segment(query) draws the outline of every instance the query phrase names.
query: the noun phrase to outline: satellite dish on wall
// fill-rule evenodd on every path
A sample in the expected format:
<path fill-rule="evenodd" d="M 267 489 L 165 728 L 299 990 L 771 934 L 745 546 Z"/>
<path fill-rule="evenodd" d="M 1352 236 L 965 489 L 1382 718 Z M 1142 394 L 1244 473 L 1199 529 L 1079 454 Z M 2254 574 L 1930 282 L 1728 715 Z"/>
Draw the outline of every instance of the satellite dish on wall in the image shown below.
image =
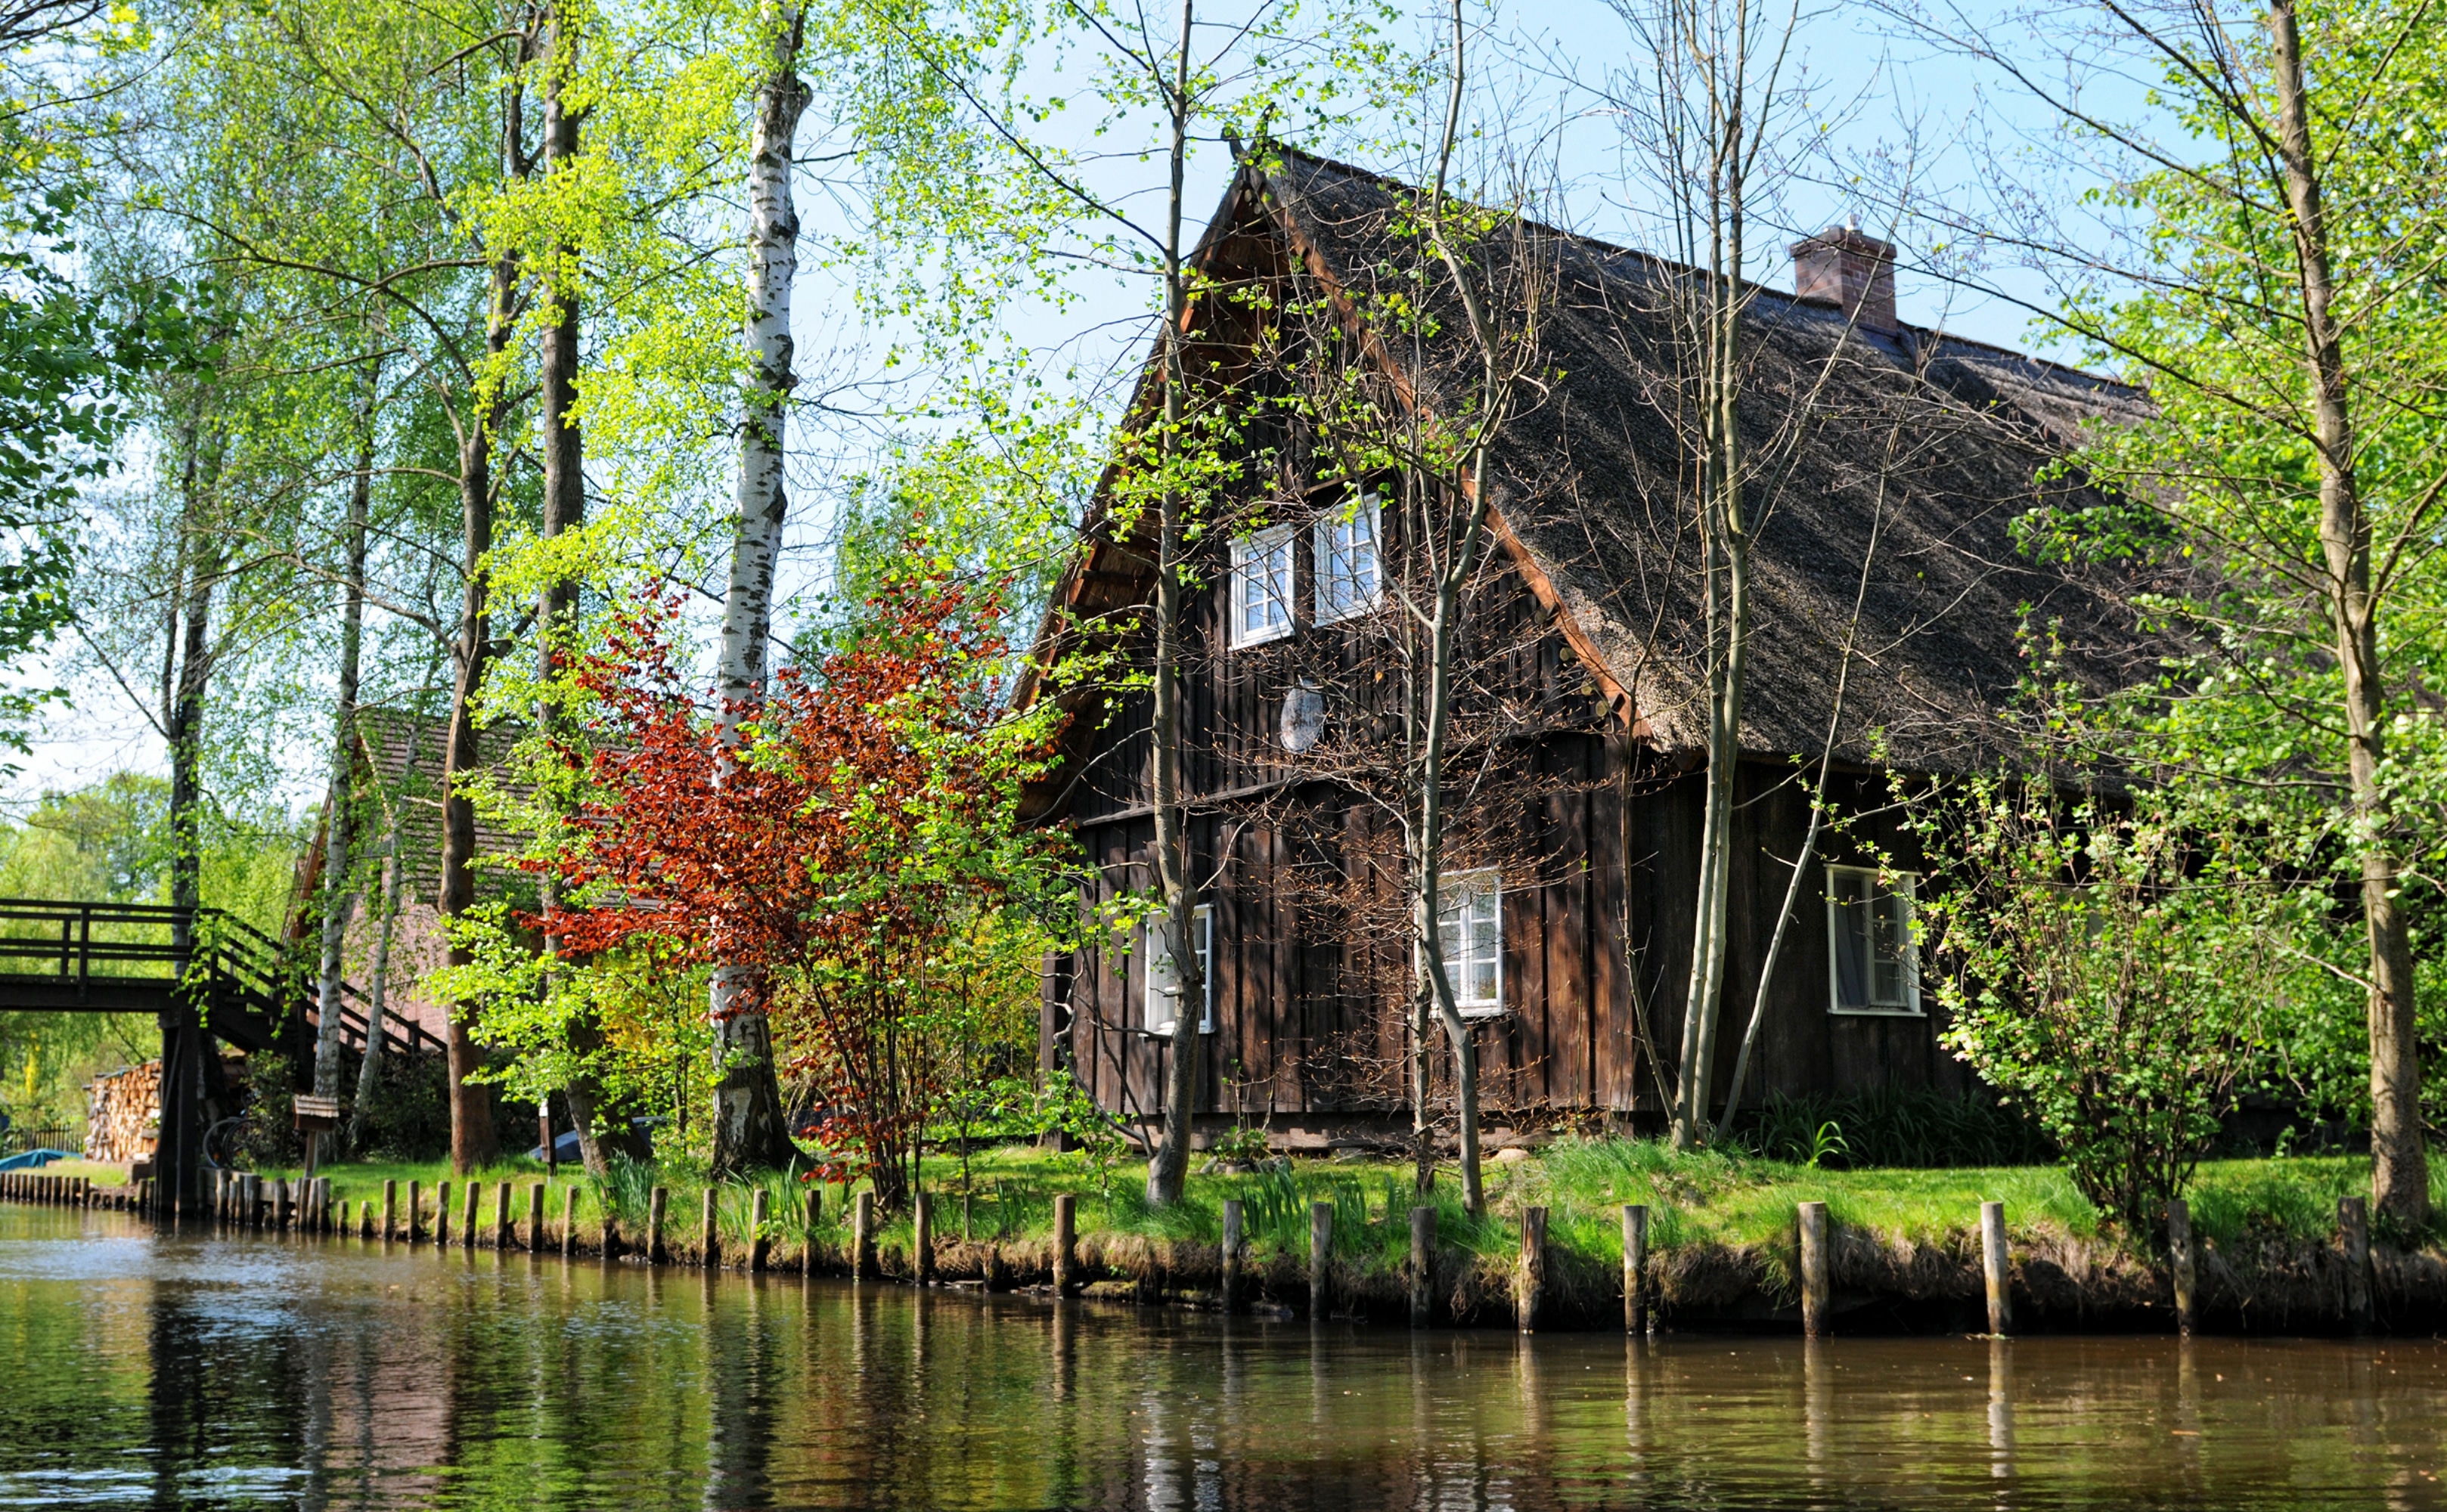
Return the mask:
<path fill-rule="evenodd" d="M 1325 728 L 1325 703 L 1321 691 L 1307 679 L 1303 679 L 1286 693 L 1281 713 L 1280 732 L 1282 746 L 1293 754 L 1301 754 L 1316 745 Z"/>

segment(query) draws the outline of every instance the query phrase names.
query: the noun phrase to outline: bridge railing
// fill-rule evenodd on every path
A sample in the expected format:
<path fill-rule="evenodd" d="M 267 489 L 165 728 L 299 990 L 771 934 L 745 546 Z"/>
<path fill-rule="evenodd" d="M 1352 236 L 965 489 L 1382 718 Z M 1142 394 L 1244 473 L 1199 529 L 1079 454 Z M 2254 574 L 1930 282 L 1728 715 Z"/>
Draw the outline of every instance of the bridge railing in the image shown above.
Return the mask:
<path fill-rule="evenodd" d="M 296 951 L 218 908 L 187 910 L 174 905 L 93 902 L 70 899 L 0 898 L 0 974 L 49 977 L 83 988 L 95 982 L 179 981 L 199 964 L 204 968 L 206 988 L 237 1009 L 275 1021 L 300 1010 L 310 1025 L 320 1018 L 314 981 Z M 387 1046 L 409 1054 L 443 1049 L 443 1042 L 413 1020 L 387 1019 L 383 1032 Z M 348 1001 L 361 996 L 344 980 L 338 1011 L 349 1038 L 362 1047 L 368 1037 L 368 1017 Z M 189 942 L 181 947 L 175 938 L 180 923 L 189 925 Z"/>
<path fill-rule="evenodd" d="M 14 970 L 26 974 L 52 974 L 81 982 L 96 976 L 178 977 L 192 954 L 176 946 L 172 933 L 188 911 L 166 905 L 100 903 L 46 899 L 0 899 L 0 970 Z M 125 966 L 158 966 L 162 970 L 114 970 Z"/>

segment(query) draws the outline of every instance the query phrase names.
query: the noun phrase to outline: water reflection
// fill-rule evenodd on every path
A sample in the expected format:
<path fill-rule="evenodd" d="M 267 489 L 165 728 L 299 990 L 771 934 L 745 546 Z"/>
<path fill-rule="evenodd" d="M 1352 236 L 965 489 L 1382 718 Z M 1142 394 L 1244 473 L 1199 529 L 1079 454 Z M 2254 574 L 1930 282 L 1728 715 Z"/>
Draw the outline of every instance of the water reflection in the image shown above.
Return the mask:
<path fill-rule="evenodd" d="M 2011 1341 L 1992 1337 L 1988 1343 L 1988 1441 L 1992 1477 L 2002 1481 L 2012 1474 L 2014 1427 L 2011 1389 Z"/>
<path fill-rule="evenodd" d="M 2447 1402 L 2447 1351 L 2436 1343 L 2251 1342 L 2215 1339 L 1825 1340 L 1442 1333 L 1141 1313 L 1102 1304 L 773 1277 L 759 1280 L 396 1243 L 153 1238 L 116 1215 L 0 1209 L 0 1505 L 272 1507 L 755 1507 L 1538 1509 L 1569 1507 L 2385 1506 L 2436 1503 Z"/>

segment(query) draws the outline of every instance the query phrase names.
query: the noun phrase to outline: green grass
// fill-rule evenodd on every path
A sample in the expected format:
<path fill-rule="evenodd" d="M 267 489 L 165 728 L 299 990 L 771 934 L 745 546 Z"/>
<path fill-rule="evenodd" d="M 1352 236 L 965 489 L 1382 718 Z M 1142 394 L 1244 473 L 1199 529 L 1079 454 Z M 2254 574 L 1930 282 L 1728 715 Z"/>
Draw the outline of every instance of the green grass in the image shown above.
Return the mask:
<path fill-rule="evenodd" d="M 34 1173 L 47 1176 L 89 1179 L 95 1187 L 114 1187 L 127 1184 L 127 1165 L 77 1159 L 51 1162 Z"/>
<path fill-rule="evenodd" d="M 1835 1222 L 1922 1243 L 1975 1233 L 1982 1200 L 2003 1200 L 2011 1231 L 2121 1242 L 2059 1167 L 2026 1165 L 1944 1169 L 1823 1169 L 1736 1152 L 1679 1154 L 1654 1141 L 1565 1140 L 1520 1163 L 1488 1163 L 1489 1216 L 1473 1221 L 1461 1211 L 1455 1172 L 1441 1172 L 1434 1200 L 1441 1243 L 1500 1258 L 1518 1248 L 1518 1213 L 1531 1204 L 1548 1208 L 1550 1241 L 1601 1262 L 1620 1259 L 1620 1207 L 1646 1203 L 1655 1247 L 1717 1243 L 1780 1249 L 1791 1245 L 1796 1202 L 1824 1200 Z M 1408 1253 L 1408 1213 L 1413 1204 L 1409 1163 L 1293 1160 L 1288 1169 L 1191 1177 L 1187 1202 L 1164 1210 L 1144 1201 L 1145 1165 L 1117 1167 L 1109 1198 L 1078 1158 L 1011 1147 L 976 1155 L 965 1191 L 951 1160 L 930 1159 L 925 1179 L 936 1195 L 936 1231 L 942 1239 L 1042 1240 L 1051 1235 L 1053 1197 L 1072 1193 L 1080 1236 L 1110 1235 L 1212 1243 L 1220 1238 L 1222 1202 L 1241 1199 L 1252 1258 L 1307 1256 L 1310 1202 L 1334 1203 L 1336 1253 L 1365 1269 L 1398 1269 Z M 2335 1233 L 2337 1198 L 2369 1190 L 2367 1158 L 2325 1156 L 2204 1162 L 2191 1193 L 2195 1228 L 2214 1243 L 2254 1233 L 2319 1240 Z M 805 1226 L 805 1189 L 791 1177 L 721 1182 L 717 1209 L 726 1244 L 746 1242 L 755 1187 L 768 1191 L 769 1238 L 787 1243 L 844 1238 L 847 1204 L 839 1186 L 823 1188 L 819 1228 Z M 696 1234 L 706 1182 L 701 1172 L 618 1162 L 609 1183 L 588 1183 L 581 1215 L 591 1221 L 606 1203 L 631 1237 L 644 1231 L 650 1187 L 668 1186 L 667 1233 L 679 1240 Z M 338 1200 L 379 1200 L 383 1181 L 421 1181 L 427 1194 L 450 1177 L 446 1163 L 345 1162 L 326 1168 Z M 524 1187 L 545 1179 L 541 1163 L 517 1158 L 479 1171 L 476 1181 Z M 886 1217 L 877 1237 L 886 1247 L 909 1241 L 906 1214 Z M 2436 1202 L 2447 1211 L 2447 1162 L 2438 1162 Z M 585 1178 L 564 1165 L 560 1184 Z"/>

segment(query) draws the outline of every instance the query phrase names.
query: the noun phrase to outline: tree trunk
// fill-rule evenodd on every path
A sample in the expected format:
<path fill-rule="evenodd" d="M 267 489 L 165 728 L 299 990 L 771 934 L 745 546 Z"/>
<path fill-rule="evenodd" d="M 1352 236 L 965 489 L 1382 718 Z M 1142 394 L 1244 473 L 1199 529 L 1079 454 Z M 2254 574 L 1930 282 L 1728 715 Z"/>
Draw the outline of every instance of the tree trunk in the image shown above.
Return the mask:
<path fill-rule="evenodd" d="M 378 387 L 378 361 L 369 371 L 367 392 L 359 416 L 359 448 L 351 491 L 345 539 L 346 577 L 333 749 L 327 811 L 323 909 L 317 985 L 318 1020 L 313 1083 L 315 1095 L 333 1098 L 339 1090 L 341 1029 L 345 992 L 344 951 L 353 895 L 351 885 L 357 722 L 374 429 L 374 395 Z M 310 1137 L 327 1143 L 332 1136 L 319 1133 Z"/>
<path fill-rule="evenodd" d="M 580 315 L 577 248 L 562 246 L 547 281 L 551 309 L 540 344 L 540 396 L 543 482 L 541 536 L 549 540 L 582 524 L 585 511 L 582 437 L 574 412 L 580 364 Z M 586 1171 L 599 1179 L 610 1175 L 596 1126 L 602 1096 L 590 1059 L 602 1049 L 602 1036 L 591 1011 L 580 1009 L 565 1030 L 576 1066 L 562 1086 Z M 562 8 L 556 7 L 549 24 L 542 137 L 546 178 L 577 158 L 579 117 L 566 106 L 563 92 L 576 66 L 576 34 Z M 536 712 L 539 730 L 553 731 L 561 721 L 549 688 L 560 644 L 569 633 L 578 603 L 578 583 L 558 577 L 540 589 L 537 615 L 540 686 L 547 690 Z M 539 915 L 550 918 L 555 903 L 555 882 L 549 872 L 540 874 Z M 542 946 L 548 959 L 560 956 L 560 937 L 547 934 Z M 555 986 L 549 967 L 543 982 L 547 994 Z"/>
<path fill-rule="evenodd" d="M 1415 784 L 1417 793 L 1416 847 L 1411 860 L 1413 878 L 1413 949 L 1423 981 L 1418 989 L 1432 1005 L 1454 1056 L 1458 1156 L 1465 1210 L 1477 1217 L 1485 1211 L 1480 1148 L 1477 1064 L 1473 1030 L 1459 1011 L 1449 966 L 1441 952 L 1442 876 L 1445 844 L 1442 780 L 1453 697 L 1453 655 L 1465 585 L 1475 565 L 1477 539 L 1483 529 L 1485 471 L 1483 447 L 1476 465 L 1478 507 L 1467 510 L 1471 525 L 1454 550 L 1439 583 L 1432 617 L 1424 739 Z M 1468 508 L 1447 507 L 1448 518 Z"/>
<path fill-rule="evenodd" d="M 491 653 L 487 557 L 492 543 L 494 495 L 491 443 L 507 417 L 505 400 L 492 396 L 471 416 L 459 441 L 465 585 L 459 633 L 453 651 L 455 673 L 446 748 L 439 912 L 447 928 L 474 904 L 475 812 L 462 781 L 484 766 L 474 715 Z M 453 1169 L 462 1178 L 498 1158 L 491 1087 L 469 1079 L 483 1064 L 471 1032 L 477 1004 L 464 1000 L 454 1005 L 446 1036 Z M 486 346 L 496 357 L 505 350 L 515 329 L 511 306 L 519 272 L 514 259 L 502 255 L 491 262 Z M 472 954 L 454 939 L 446 956 L 452 967 L 468 965 Z"/>
<path fill-rule="evenodd" d="M 2330 615 L 2343 677 L 2349 765 L 2370 955 L 2369 1038 L 2371 1050 L 2373 1201 L 2380 1210 L 2410 1225 L 2427 1222 L 2429 1197 L 2421 1118 L 2415 973 L 2407 920 L 2397 901 L 2396 824 L 2381 780 L 2387 710 L 2371 584 L 2368 517 L 2359 492 L 2343 331 L 2333 311 L 2331 255 L 2292 0 L 2275 0 L 2269 10 L 2280 121 L 2280 156 L 2294 234 L 2305 340 L 2308 392 L 2320 465 L 2321 537 Z"/>
<path fill-rule="evenodd" d="M 183 913 L 174 926 L 174 945 L 182 958 L 193 944 L 192 918 L 200 902 L 201 736 L 213 658 L 210 638 L 211 601 L 225 561 L 224 536 L 205 518 L 204 498 L 217 487 L 222 443 L 191 422 L 181 481 L 183 498 L 179 556 L 187 563 L 182 601 L 174 618 L 176 671 L 164 722 L 171 765 L 171 781 L 166 820 L 172 846 L 169 872 L 170 902 Z"/>
<path fill-rule="evenodd" d="M 1721 123 L 1717 178 L 1709 187 L 1711 267 L 1706 276 L 1702 384 L 1702 455 L 1698 482 L 1706 558 L 1711 630 L 1710 704 L 1700 867 L 1672 1137 L 1677 1149 L 1696 1148 L 1706 1133 L 1730 931 L 1730 885 L 1749 616 L 1749 541 L 1744 518 L 1737 340 L 1742 295 L 1744 184 L 1739 170 L 1742 119 L 1738 86 Z"/>
<path fill-rule="evenodd" d="M 1188 312 L 1188 293 L 1181 251 L 1189 100 L 1188 68 L 1195 0 L 1185 0 L 1168 102 L 1171 130 L 1169 192 L 1165 253 L 1164 426 L 1159 451 L 1166 481 L 1159 505 L 1151 769 L 1156 860 L 1177 994 L 1165 1085 L 1162 1139 L 1149 1165 L 1146 1196 L 1152 1206 L 1179 1202 L 1186 1186 L 1199 1078 L 1201 1031 L 1207 997 L 1197 945 L 1198 883 L 1191 872 L 1183 788 L 1181 640 L 1186 501 L 1174 473 L 1186 406 L 1185 323 Z"/>
<path fill-rule="evenodd" d="M 172 846 L 169 875 L 174 959 L 180 972 L 187 970 L 196 948 L 195 915 L 200 904 L 200 741 L 210 670 L 209 619 L 213 591 L 221 571 L 221 538 L 203 519 L 203 497 L 217 482 L 219 453 L 217 437 L 209 459 L 199 455 L 204 441 L 199 422 L 192 415 L 184 430 L 181 520 L 176 552 L 184 576 L 175 589 L 166 627 L 161 715 L 172 766 L 167 822 Z M 210 1123 L 203 1062 L 213 1053 L 196 1001 L 183 995 L 160 1020 L 163 1035 L 163 1147 L 166 1181 L 182 1203 L 196 1200 L 202 1191 L 200 1140 Z"/>
<path fill-rule="evenodd" d="M 750 376 L 743 400 L 735 534 L 718 656 L 719 727 L 726 747 L 736 747 L 740 719 L 766 691 L 774 576 L 787 503 L 785 460 L 786 400 L 795 384 L 790 317 L 798 226 L 792 182 L 795 128 L 809 94 L 795 69 L 806 16 L 792 7 L 765 14 L 777 28 L 769 71 L 759 85 L 749 169 L 749 236 L 752 264 L 745 341 Z M 715 969 L 710 1005 L 716 1075 L 713 1169 L 721 1173 L 788 1163 L 794 1156 L 773 1063 L 764 983 L 749 964 L 732 962 Z"/>
<path fill-rule="evenodd" d="M 1478 1066 L 1473 1030 L 1461 1014 L 1441 947 L 1442 875 L 1445 854 L 1444 770 L 1455 694 L 1454 654 L 1467 589 L 1476 571 L 1491 504 L 1490 441 L 1504 424 L 1510 404 L 1506 353 L 1484 298 L 1447 222 L 1446 185 L 1460 129 L 1466 75 L 1465 26 L 1460 0 L 1451 7 L 1451 76 L 1437 166 L 1425 220 L 1426 232 L 1462 308 L 1481 369 L 1477 426 L 1454 481 L 1428 482 L 1442 501 L 1432 511 L 1440 539 L 1423 542 L 1437 580 L 1432 614 L 1423 737 L 1411 781 L 1415 805 L 1410 830 L 1414 970 L 1422 979 L 1414 990 L 1431 1003 L 1454 1055 L 1458 1156 L 1465 1209 L 1475 1218 L 1486 1212 L 1480 1148 Z"/>
<path fill-rule="evenodd" d="M 386 855 L 383 897 L 367 993 L 367 1046 L 361 1063 L 347 1137 L 348 1149 L 362 1151 L 367 1129 L 369 1106 L 377 1099 L 382 1074 L 388 981 L 394 927 L 402 900 L 404 869 L 394 828 Z M 412 758 L 408 770 L 413 771 Z"/>

